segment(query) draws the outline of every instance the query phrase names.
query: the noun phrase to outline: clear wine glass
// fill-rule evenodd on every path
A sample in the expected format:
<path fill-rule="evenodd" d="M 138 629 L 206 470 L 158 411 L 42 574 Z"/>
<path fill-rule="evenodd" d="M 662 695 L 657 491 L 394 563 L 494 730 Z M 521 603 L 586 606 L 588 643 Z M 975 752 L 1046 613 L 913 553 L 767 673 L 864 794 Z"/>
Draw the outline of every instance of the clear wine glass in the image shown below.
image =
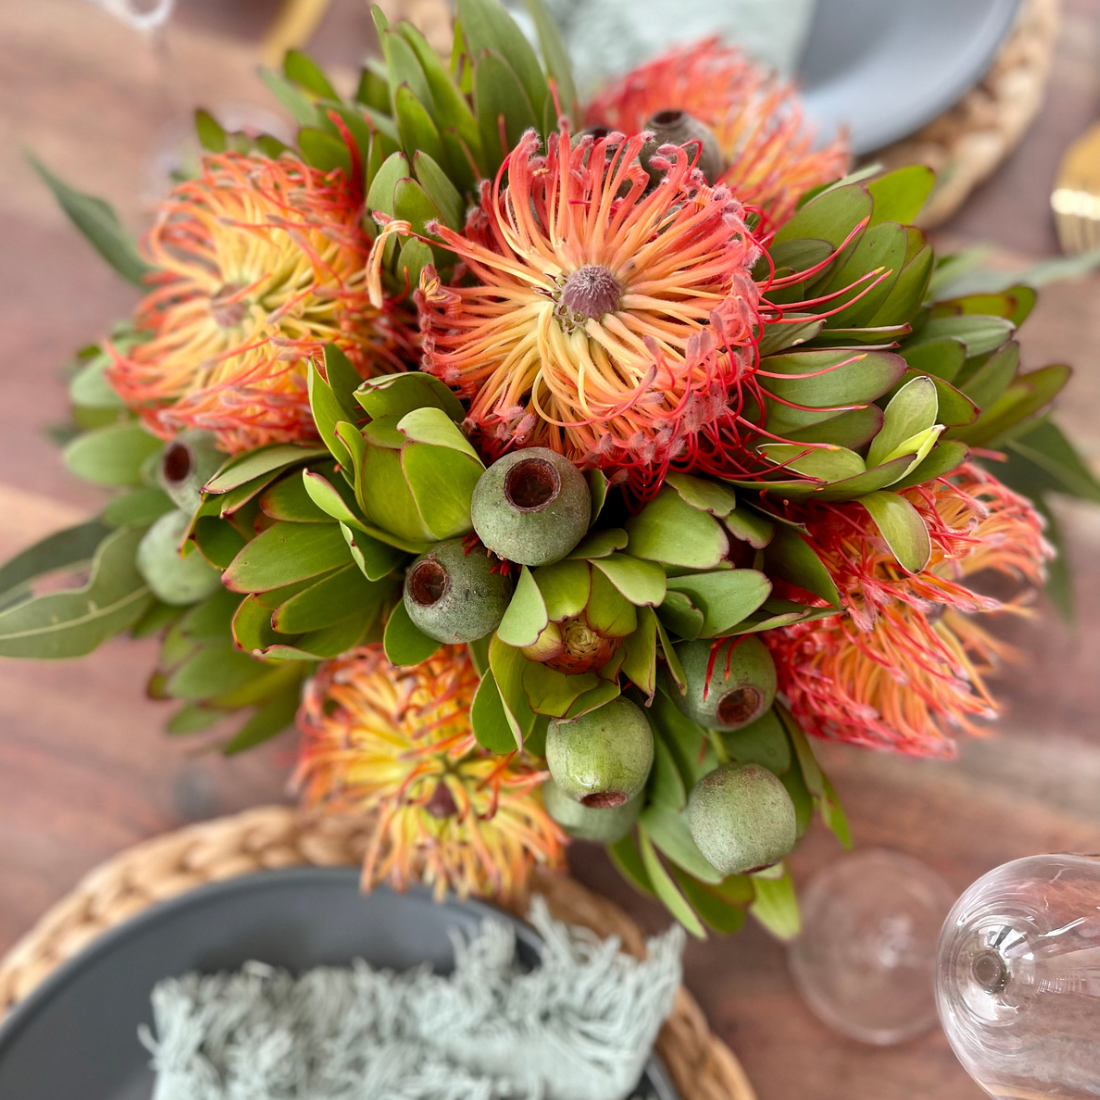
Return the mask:
<path fill-rule="evenodd" d="M 999 866 L 972 885 L 953 906 L 940 928 L 927 889 L 935 877 L 919 863 L 897 854 L 877 852 L 844 859 L 817 877 L 806 894 L 803 937 L 791 948 L 792 972 L 809 1005 L 826 1023 L 854 1037 L 875 1042 L 891 1042 L 916 1034 L 933 1022 L 926 1009 L 933 1000 L 946 1035 L 966 1071 L 994 1100 L 1096 1100 L 1100 1095 L 1100 857 L 1044 854 Z M 856 935 L 862 944 L 854 950 L 847 937 Z"/>

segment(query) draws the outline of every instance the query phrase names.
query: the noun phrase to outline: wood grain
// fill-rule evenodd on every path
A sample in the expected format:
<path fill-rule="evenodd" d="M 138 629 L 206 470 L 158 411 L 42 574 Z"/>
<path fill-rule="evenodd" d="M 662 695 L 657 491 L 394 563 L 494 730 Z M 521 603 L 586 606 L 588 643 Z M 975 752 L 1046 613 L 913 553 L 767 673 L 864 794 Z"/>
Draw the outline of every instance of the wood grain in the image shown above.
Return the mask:
<path fill-rule="evenodd" d="M 6 554 L 92 510 L 99 495 L 66 474 L 45 431 L 66 416 L 62 364 L 132 304 L 135 292 L 116 280 L 67 226 L 18 154 L 29 145 L 61 175 L 113 200 L 130 226 L 142 225 L 147 153 L 184 121 L 183 108 L 202 87 L 204 104 L 270 103 L 255 76 L 260 37 L 275 3 L 190 0 L 159 53 L 84 0 L 39 0 L 0 8 L 0 349 L 0 553 Z M 0 663 L 0 950 L 91 866 L 135 842 L 181 823 L 282 797 L 293 739 L 228 763 L 163 735 L 164 709 L 141 694 L 154 652 L 152 644 L 117 641 L 84 660 L 59 665 Z M 1065 517 L 1080 589 L 1078 626 L 1070 631 L 1042 607 L 1032 621 L 1008 624 L 1007 632 L 1027 653 L 1026 663 L 1001 677 L 1007 715 L 994 736 L 967 744 L 954 764 L 917 762 L 826 745 L 821 753 L 845 801 L 860 845 L 894 847 L 930 863 L 959 891 L 988 868 L 1019 855 L 1059 849 L 1098 850 L 1100 830 L 1100 511 L 1071 507 Z M 889 1050 L 872 1049 L 838 1037 L 812 1018 L 791 986 L 782 948 L 751 926 L 735 938 L 691 946 L 686 976 L 717 1031 L 734 1047 L 764 1100 L 980 1100 L 982 1094 L 958 1066 L 939 1032 Z M 1011 161 L 942 233 L 956 244 L 987 238 L 1004 249 L 1003 262 L 1025 264 L 1054 251 L 1048 196 L 1061 150 L 1100 110 L 1100 0 L 1069 0 L 1049 100 L 1036 127 Z M 1100 464 L 1100 277 L 1048 290 L 1022 336 L 1029 364 L 1068 359 L 1078 367 L 1063 416 L 1094 462 Z M 318 35 L 319 52 L 346 74 L 370 40 L 359 0 L 337 0 Z M 665 918 L 618 881 L 599 851 L 579 847 L 572 856 L 576 873 L 654 928 Z M 840 853 L 832 839 L 815 832 L 792 863 L 803 880 Z"/>

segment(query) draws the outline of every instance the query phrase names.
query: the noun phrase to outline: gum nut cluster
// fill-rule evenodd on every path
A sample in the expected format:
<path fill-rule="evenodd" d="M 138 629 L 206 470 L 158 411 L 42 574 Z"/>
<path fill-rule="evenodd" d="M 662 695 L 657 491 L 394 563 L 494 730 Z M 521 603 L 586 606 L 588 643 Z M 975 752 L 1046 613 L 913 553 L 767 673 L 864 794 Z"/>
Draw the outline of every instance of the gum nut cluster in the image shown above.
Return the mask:
<path fill-rule="evenodd" d="M 218 448 L 216 434 L 200 429 L 190 429 L 182 432 L 165 446 L 159 465 L 158 478 L 160 485 L 179 510 L 193 515 L 202 502 L 201 490 L 227 460 L 228 456 Z"/>
<path fill-rule="evenodd" d="M 510 453 L 495 462 L 480 478 L 474 490 L 471 503 L 471 519 L 475 532 L 487 548 L 500 557 L 515 563 L 534 567 L 558 562 L 573 550 L 587 531 L 591 519 L 592 503 L 589 487 L 582 473 L 566 458 L 546 448 L 535 447 Z"/>
<path fill-rule="evenodd" d="M 546 742 L 546 761 L 553 781 L 563 794 L 588 808 L 600 811 L 609 808 L 622 807 L 641 794 L 649 776 L 654 756 L 654 737 L 644 710 L 621 696 L 575 719 L 556 719 L 550 722 Z"/>
<path fill-rule="evenodd" d="M 682 712 L 703 727 L 724 732 L 735 731 L 755 721 L 771 708 L 777 692 L 777 673 L 774 661 L 767 647 L 754 635 L 744 635 L 726 641 L 715 649 L 705 640 L 682 643 L 676 647 L 686 682 L 683 693 L 674 687 L 669 693 Z"/>
<path fill-rule="evenodd" d="M 136 568 L 156 597 L 164 603 L 176 606 L 190 605 L 211 595 L 222 586 L 221 572 L 209 564 L 197 550 L 184 557 L 180 551 L 182 542 L 191 524 L 191 516 L 183 511 L 175 510 L 160 517 L 148 530 L 139 544 L 136 556 Z"/>
<path fill-rule="evenodd" d="M 645 801 L 644 797 L 640 794 L 618 806 L 594 807 L 577 801 L 567 794 L 551 779 L 542 786 L 544 808 L 553 820 L 575 839 L 613 845 L 627 835 L 637 822 Z"/>
<path fill-rule="evenodd" d="M 770 771 L 758 765 L 727 763 L 704 776 L 693 789 L 688 802 L 688 817 L 691 834 L 701 854 L 722 875 L 743 874 L 763 869 L 781 860 L 794 848 L 796 841 L 796 809 L 782 782 Z"/>
<path fill-rule="evenodd" d="M 406 573 L 403 600 L 410 619 L 425 634 L 437 641 L 447 644 L 467 643 L 478 640 L 495 630 L 506 611 L 513 589 L 513 581 L 506 575 L 493 569 L 493 564 L 486 554 L 477 549 L 468 549 L 463 539 L 455 538 L 440 543 L 414 561 Z"/>

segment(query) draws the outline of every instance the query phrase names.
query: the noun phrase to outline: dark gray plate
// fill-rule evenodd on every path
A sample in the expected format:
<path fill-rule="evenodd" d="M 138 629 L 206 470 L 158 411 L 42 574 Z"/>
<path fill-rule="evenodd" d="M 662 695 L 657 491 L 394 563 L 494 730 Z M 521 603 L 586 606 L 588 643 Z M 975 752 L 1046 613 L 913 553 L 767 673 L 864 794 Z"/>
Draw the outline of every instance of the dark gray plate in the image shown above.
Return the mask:
<path fill-rule="evenodd" d="M 402 895 L 383 889 L 362 896 L 355 869 L 310 867 L 264 872 L 210 885 L 154 907 L 100 938 L 48 979 L 0 1025 L 0 1096 L 5 1100 L 150 1100 L 153 1082 L 146 1052 L 136 1037 L 140 1023 L 152 1024 L 150 993 L 157 980 L 196 969 L 207 972 L 237 968 L 253 958 L 297 972 L 320 965 L 343 965 L 359 957 L 378 967 L 405 970 L 427 962 L 443 973 L 451 968 L 454 956 L 447 929 L 472 932 L 487 915 L 505 916 L 480 902 L 435 904 L 425 891 Z M 677 1100 L 667 1076 L 654 1058 L 639 1087 L 639 1095 L 658 1100 Z M 537 960 L 539 937 L 518 921 L 521 957 L 534 964 Z"/>
<path fill-rule="evenodd" d="M 908 135 L 949 108 L 982 78 L 1012 24 L 1022 0 L 818 0 L 809 41 L 797 75 L 807 113 L 822 137 L 831 136 L 840 125 L 848 128 L 854 153 L 864 154 Z"/>

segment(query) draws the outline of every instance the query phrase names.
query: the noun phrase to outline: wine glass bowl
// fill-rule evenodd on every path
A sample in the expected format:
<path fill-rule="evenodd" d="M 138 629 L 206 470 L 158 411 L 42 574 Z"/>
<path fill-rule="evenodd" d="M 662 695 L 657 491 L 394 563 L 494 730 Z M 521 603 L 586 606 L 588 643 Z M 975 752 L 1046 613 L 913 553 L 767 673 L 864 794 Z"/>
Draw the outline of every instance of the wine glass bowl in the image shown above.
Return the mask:
<path fill-rule="evenodd" d="M 937 953 L 936 1000 L 941 1022 L 956 1054 L 970 1075 L 996 1100 L 1035 1098 L 1083 1100 L 1100 1096 L 1100 858 L 1074 855 L 1048 855 L 1020 859 L 997 868 L 972 885 L 953 907 L 944 926 Z"/>

